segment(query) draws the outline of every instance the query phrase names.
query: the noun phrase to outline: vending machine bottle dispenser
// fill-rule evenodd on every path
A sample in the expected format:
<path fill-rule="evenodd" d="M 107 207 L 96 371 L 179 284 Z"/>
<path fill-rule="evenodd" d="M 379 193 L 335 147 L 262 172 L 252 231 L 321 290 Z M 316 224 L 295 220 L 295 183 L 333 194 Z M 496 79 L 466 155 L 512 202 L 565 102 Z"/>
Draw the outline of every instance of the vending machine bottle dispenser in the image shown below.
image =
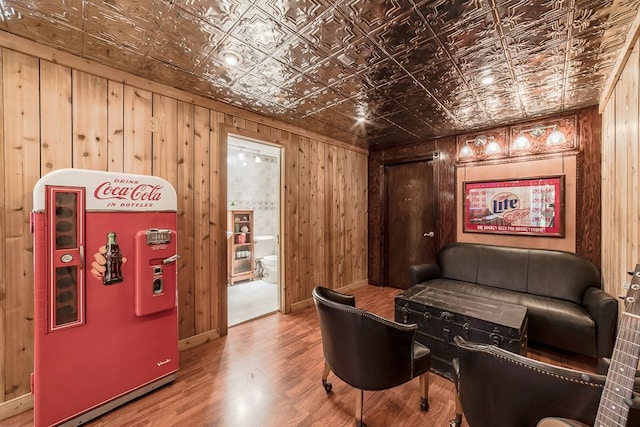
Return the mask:
<path fill-rule="evenodd" d="M 34 209 L 31 215 L 31 225 L 34 236 L 34 271 L 35 323 L 34 366 L 31 383 L 34 400 L 34 422 L 36 427 L 55 425 L 79 425 L 139 396 L 174 380 L 178 369 L 177 288 L 177 199 L 175 189 L 166 181 L 158 177 L 76 169 L 61 169 L 41 177 L 34 188 Z"/>

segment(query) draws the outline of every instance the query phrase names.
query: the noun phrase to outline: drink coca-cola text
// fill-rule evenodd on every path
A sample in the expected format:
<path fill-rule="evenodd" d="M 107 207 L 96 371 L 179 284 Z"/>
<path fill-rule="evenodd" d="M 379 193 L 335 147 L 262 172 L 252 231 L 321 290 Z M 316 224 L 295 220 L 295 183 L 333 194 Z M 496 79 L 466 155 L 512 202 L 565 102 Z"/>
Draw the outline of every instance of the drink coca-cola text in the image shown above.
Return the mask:
<path fill-rule="evenodd" d="M 163 195 L 161 194 L 162 185 L 153 185 L 135 182 L 132 186 L 125 183 L 106 181 L 97 186 L 94 192 L 94 198 L 101 200 L 117 199 L 121 200 L 142 201 L 159 201 Z"/>

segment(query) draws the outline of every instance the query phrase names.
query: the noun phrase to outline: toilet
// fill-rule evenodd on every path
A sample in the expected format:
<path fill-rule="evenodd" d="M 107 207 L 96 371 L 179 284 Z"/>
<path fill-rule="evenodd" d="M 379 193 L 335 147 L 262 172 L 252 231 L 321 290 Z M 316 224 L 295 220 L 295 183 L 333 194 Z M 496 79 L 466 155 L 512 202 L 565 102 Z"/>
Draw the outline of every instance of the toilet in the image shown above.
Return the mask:
<path fill-rule="evenodd" d="M 261 263 L 263 268 L 263 274 L 262 279 L 270 283 L 277 283 L 278 279 L 278 259 L 277 255 L 267 255 L 261 259 Z"/>
<path fill-rule="evenodd" d="M 258 235 L 254 237 L 254 255 L 255 259 L 260 265 L 262 272 L 262 279 L 270 283 L 277 283 L 278 279 L 278 261 L 276 241 L 275 236 L 271 235 Z"/>

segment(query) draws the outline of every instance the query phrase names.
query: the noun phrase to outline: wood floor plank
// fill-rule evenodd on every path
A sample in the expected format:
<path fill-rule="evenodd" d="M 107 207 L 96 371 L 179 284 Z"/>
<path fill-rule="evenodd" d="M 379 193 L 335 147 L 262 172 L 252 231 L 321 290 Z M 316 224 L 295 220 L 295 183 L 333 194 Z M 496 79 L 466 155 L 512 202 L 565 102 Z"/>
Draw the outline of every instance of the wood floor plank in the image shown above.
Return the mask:
<path fill-rule="evenodd" d="M 320 334 L 314 306 L 289 315 L 275 314 L 230 328 L 227 336 L 181 352 L 178 378 L 172 383 L 106 414 L 85 425 L 94 427 L 113 426 L 279 426 L 342 426 L 353 425 L 355 408 L 355 390 L 331 374 L 329 378 L 334 390 L 327 395 L 321 383 L 323 360 Z M 420 397 L 418 379 L 392 389 L 378 392 L 364 392 L 364 419 L 368 426 L 446 426 L 454 416 L 454 387 L 453 382 L 431 373 L 429 393 L 430 410 L 423 413 L 419 407 Z M 388 318 L 393 318 L 393 297 L 401 290 L 367 286 L 355 290 L 357 305 Z M 533 357 L 558 364 L 590 370 L 590 361 L 573 359 L 541 350 L 532 350 Z M 13 427 L 33 426 L 33 412 L 29 411 L 0 422 Z"/>

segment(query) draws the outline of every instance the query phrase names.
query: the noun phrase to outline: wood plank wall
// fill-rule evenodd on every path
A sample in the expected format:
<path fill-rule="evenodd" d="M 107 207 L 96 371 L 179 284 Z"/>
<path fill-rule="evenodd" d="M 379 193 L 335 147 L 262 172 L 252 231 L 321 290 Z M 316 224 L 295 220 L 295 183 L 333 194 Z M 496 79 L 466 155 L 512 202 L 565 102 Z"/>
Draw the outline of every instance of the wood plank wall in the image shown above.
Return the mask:
<path fill-rule="evenodd" d="M 436 236 L 437 247 L 441 247 L 456 240 L 456 230 L 455 177 L 456 141 L 455 137 L 445 137 L 413 145 L 406 145 L 384 150 L 371 151 L 369 157 L 369 262 L 369 282 L 378 285 L 384 285 L 384 228 L 384 196 L 383 192 L 384 168 L 385 163 L 395 161 L 405 161 L 416 158 L 423 158 L 435 152 L 439 153 L 438 158 L 434 160 L 434 182 L 437 186 L 435 191 L 438 195 L 438 212 Z"/>
<path fill-rule="evenodd" d="M 370 283 L 384 285 L 384 260 L 382 251 L 384 247 L 384 237 L 381 233 L 384 229 L 382 207 L 385 200 L 382 187 L 384 162 L 424 157 L 428 153 L 438 152 L 436 174 L 439 214 L 436 235 L 438 247 L 442 247 L 448 243 L 458 241 L 456 225 L 461 213 L 457 211 L 456 176 L 456 137 L 446 137 L 412 145 L 405 145 L 383 150 L 371 150 L 369 157 L 369 189 L 370 193 L 369 206 L 369 273 Z M 571 242 L 571 248 L 575 247 L 575 252 L 593 262 L 596 266 L 600 266 L 600 228 L 600 191 L 601 119 L 598 113 L 598 109 L 594 106 L 559 115 L 564 116 L 569 114 L 577 116 L 577 133 L 580 139 L 580 148 L 576 158 L 576 214 L 574 218 L 567 218 L 567 221 L 575 221 L 576 229 L 575 242 Z"/>
<path fill-rule="evenodd" d="M 623 295 L 627 292 L 622 285 L 631 281 L 626 272 L 633 271 L 636 264 L 640 262 L 640 217 L 639 170 L 640 166 L 639 131 L 640 112 L 639 97 L 640 63 L 640 44 L 636 42 L 611 95 L 603 110 L 602 191 L 602 272 L 608 292 L 614 295 Z"/>
<path fill-rule="evenodd" d="M 226 136 L 230 133 L 259 140 L 283 147 L 284 196 L 281 200 L 284 279 L 284 312 L 311 305 L 311 290 L 319 283 L 336 289 L 360 286 L 367 283 L 367 151 L 301 129 L 79 59 L 11 36 L 0 35 L 0 60 L 2 101 L 0 105 L 0 204 L 0 393 L 0 403 L 23 397 L 29 393 L 29 377 L 33 367 L 33 289 L 32 238 L 29 225 L 33 186 L 44 173 L 66 167 L 158 175 L 173 183 L 178 193 L 179 277 L 179 332 L 182 343 L 195 344 L 226 334 Z"/>

